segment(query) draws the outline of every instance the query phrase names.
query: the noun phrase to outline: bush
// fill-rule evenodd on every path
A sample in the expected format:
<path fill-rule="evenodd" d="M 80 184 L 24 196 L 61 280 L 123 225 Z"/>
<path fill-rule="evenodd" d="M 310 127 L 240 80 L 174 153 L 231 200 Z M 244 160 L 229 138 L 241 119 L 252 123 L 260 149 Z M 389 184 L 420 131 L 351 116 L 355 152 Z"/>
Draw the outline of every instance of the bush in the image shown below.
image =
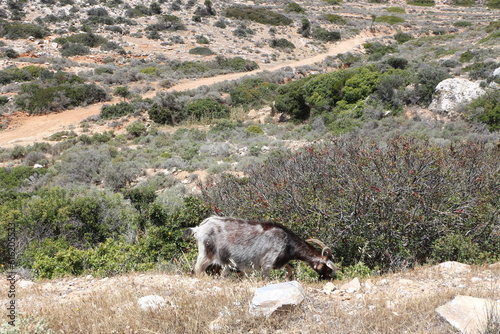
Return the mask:
<path fill-rule="evenodd" d="M 9 48 L 4 51 L 4 55 L 8 58 L 13 59 L 18 57 L 20 55 L 13 49 Z"/>
<path fill-rule="evenodd" d="M 486 6 L 491 9 L 500 9 L 500 0 L 489 0 L 486 2 Z"/>
<path fill-rule="evenodd" d="M 317 27 L 313 30 L 312 36 L 316 39 L 327 42 L 337 41 L 341 39 L 341 35 L 340 32 L 334 31 L 329 31 L 321 27 Z"/>
<path fill-rule="evenodd" d="M 245 79 L 236 87 L 230 91 L 231 103 L 233 106 L 242 105 L 248 105 L 257 106 L 262 104 L 266 101 L 270 101 L 275 96 L 278 85 L 265 81 L 259 78 L 251 78 L 249 79 Z"/>
<path fill-rule="evenodd" d="M 69 57 L 81 55 L 85 55 L 90 54 L 90 49 L 86 46 L 82 44 L 78 43 L 66 43 L 61 46 L 60 50 L 61 56 L 65 57 Z"/>
<path fill-rule="evenodd" d="M 402 44 L 414 38 L 413 37 L 411 34 L 400 32 L 402 31 L 399 31 L 393 36 L 396 41 L 400 44 Z"/>
<path fill-rule="evenodd" d="M 31 65 L 20 68 L 16 67 L 10 67 L 0 71 L 0 84 L 8 84 L 14 81 L 22 82 L 25 81 L 31 81 L 37 79 L 46 74 L 51 73 L 43 67 Z"/>
<path fill-rule="evenodd" d="M 215 53 L 210 48 L 206 47 L 196 47 L 189 50 L 189 54 L 192 54 L 206 56 L 214 55 Z"/>
<path fill-rule="evenodd" d="M 370 269 L 395 270 L 431 261 L 439 254 L 447 254 L 440 238 L 454 234 L 471 241 L 470 262 L 482 261 L 487 258 L 492 261 L 497 260 L 499 243 L 496 209 L 500 203 L 496 189 L 499 177 L 500 152 L 494 147 L 478 142 L 457 142 L 450 146 L 435 145 L 426 140 L 394 137 L 383 143 L 370 142 L 360 137 L 348 137 L 334 142 L 268 159 L 267 163 L 249 166 L 245 171 L 246 177 L 242 179 L 227 175 L 213 176 L 202 186 L 202 199 L 218 212 L 230 212 L 236 216 L 281 222 L 290 227 L 304 238 L 313 235 L 329 244 L 343 266 L 356 265 L 361 259 Z M 439 260 L 451 260 L 445 255 Z"/>
<path fill-rule="evenodd" d="M 206 98 L 195 100 L 186 105 L 185 110 L 188 116 L 198 121 L 203 120 L 210 119 L 214 119 L 225 118 L 229 117 L 230 112 L 229 108 L 211 98 Z"/>
<path fill-rule="evenodd" d="M 305 11 L 300 5 L 295 2 L 290 2 L 286 5 L 285 10 L 285 12 L 304 13 Z"/>
<path fill-rule="evenodd" d="M 326 20 L 331 23 L 340 25 L 344 25 L 347 23 L 346 20 L 339 15 L 333 14 L 324 14 L 322 17 Z"/>
<path fill-rule="evenodd" d="M 31 36 L 38 39 L 41 39 L 49 35 L 50 33 L 46 28 L 33 24 L 25 24 L 17 22 L 10 22 L 0 19 L 0 37 L 13 40 L 22 39 L 26 39 Z"/>
<path fill-rule="evenodd" d="M 475 5 L 475 0 L 453 0 L 452 3 L 452 4 L 456 6 L 460 6 L 469 7 Z"/>
<path fill-rule="evenodd" d="M 483 123 L 487 125 L 490 131 L 496 131 L 500 130 L 500 91 L 497 89 L 490 90 L 484 95 L 476 99 L 466 106 L 466 113 L 469 119 L 474 121 Z"/>
<path fill-rule="evenodd" d="M 407 95 L 407 99 L 410 104 L 414 104 L 426 106 L 430 104 L 432 100 L 432 96 L 438 83 L 450 77 L 447 69 L 440 67 L 433 66 L 425 64 L 421 65 L 416 74 L 416 81 L 413 90 L 408 91 Z"/>
<path fill-rule="evenodd" d="M 147 129 L 145 124 L 141 122 L 137 121 L 131 123 L 126 129 L 128 133 L 135 137 L 138 137 L 143 135 L 147 133 Z"/>
<path fill-rule="evenodd" d="M 449 261 L 457 261 L 463 263 L 469 263 L 471 264 L 479 262 L 480 258 L 480 247 L 470 238 L 464 235 L 452 233 L 441 237 L 433 243 L 432 248 L 431 260 L 438 263 Z"/>
<path fill-rule="evenodd" d="M 263 24 L 278 26 L 283 25 L 290 25 L 293 21 L 287 17 L 281 14 L 276 13 L 266 8 L 262 7 L 236 6 L 232 6 L 226 9 L 225 16 L 229 18 L 233 18 L 241 20 L 248 20 Z"/>
<path fill-rule="evenodd" d="M 411 5 L 420 6 L 435 6 L 435 1 L 433 0 L 407 0 L 407 3 Z"/>
<path fill-rule="evenodd" d="M 404 8 L 400 7 L 389 7 L 385 9 L 387 10 L 386 11 L 399 14 L 405 14 L 406 12 L 406 10 Z"/>
<path fill-rule="evenodd" d="M 53 40 L 58 43 L 64 46 L 65 44 L 70 43 L 77 43 L 89 47 L 97 47 L 107 43 L 107 39 L 103 37 L 90 32 L 86 33 L 74 34 L 67 37 L 59 37 Z"/>
<path fill-rule="evenodd" d="M 120 103 L 113 105 L 106 105 L 102 106 L 100 114 L 101 118 L 106 119 L 114 119 L 127 115 L 134 113 L 134 109 L 133 105 L 126 102 L 120 102 Z"/>
<path fill-rule="evenodd" d="M 375 18 L 375 22 L 382 23 L 387 23 L 392 25 L 402 23 L 406 21 L 402 18 L 397 16 L 391 15 L 381 15 L 383 16 L 378 16 Z"/>
<path fill-rule="evenodd" d="M 51 112 L 56 112 L 68 109 L 72 107 L 86 105 L 99 102 L 104 101 L 108 98 L 106 92 L 101 88 L 93 84 L 82 84 L 80 78 L 75 76 L 74 82 L 69 81 L 58 85 L 50 86 L 51 82 L 47 82 L 48 86 L 37 83 L 22 85 L 20 93 L 15 101 L 17 105 L 32 114 L 41 114 Z"/>
<path fill-rule="evenodd" d="M 291 42 L 284 38 L 279 38 L 281 39 L 273 39 L 271 40 L 270 45 L 272 48 L 289 49 L 295 49 L 295 45 Z"/>
<path fill-rule="evenodd" d="M 226 58 L 221 56 L 217 56 L 215 60 L 218 66 L 223 69 L 229 69 L 236 72 L 243 72 L 252 71 L 259 68 L 259 66 L 256 62 L 239 57 L 230 58 Z"/>
<path fill-rule="evenodd" d="M 459 60 L 462 63 L 467 63 L 471 61 L 474 58 L 475 54 L 469 50 L 467 50 L 460 55 Z"/>
<path fill-rule="evenodd" d="M 453 26 L 458 27 L 468 27 L 472 26 L 472 23 L 469 21 L 457 21 L 453 23 Z"/>

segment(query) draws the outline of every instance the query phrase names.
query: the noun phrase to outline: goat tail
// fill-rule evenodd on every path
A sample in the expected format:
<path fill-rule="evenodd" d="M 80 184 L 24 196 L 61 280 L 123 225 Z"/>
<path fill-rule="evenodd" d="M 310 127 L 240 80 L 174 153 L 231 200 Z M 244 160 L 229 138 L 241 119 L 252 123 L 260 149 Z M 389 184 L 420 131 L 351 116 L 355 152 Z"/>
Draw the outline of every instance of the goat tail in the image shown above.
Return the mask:
<path fill-rule="evenodd" d="M 186 240 L 190 238 L 195 235 L 197 228 L 198 227 L 195 227 L 191 228 L 187 228 L 183 233 L 182 237 L 185 241 Z"/>

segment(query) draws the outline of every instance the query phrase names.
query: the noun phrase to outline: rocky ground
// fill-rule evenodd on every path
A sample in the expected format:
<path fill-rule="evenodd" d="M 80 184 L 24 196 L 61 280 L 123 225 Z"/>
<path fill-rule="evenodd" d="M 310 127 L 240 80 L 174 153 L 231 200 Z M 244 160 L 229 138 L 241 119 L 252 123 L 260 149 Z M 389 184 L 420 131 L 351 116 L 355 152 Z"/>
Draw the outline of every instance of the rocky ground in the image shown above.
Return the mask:
<path fill-rule="evenodd" d="M 278 281 L 264 281 L 255 277 L 240 278 L 194 277 L 181 274 L 168 274 L 155 272 L 135 273 L 113 277 L 97 278 L 91 276 L 73 277 L 47 281 L 30 281 L 19 277 L 15 285 L 17 321 L 20 333 L 35 333 L 34 329 L 42 328 L 48 333 L 208 333 L 212 332 L 225 333 L 330 333 L 333 327 L 339 333 L 455 333 L 459 331 L 436 312 L 436 308 L 445 304 L 459 296 L 468 296 L 498 301 L 500 294 L 500 263 L 487 266 L 471 266 L 455 262 L 448 262 L 433 266 L 420 267 L 409 271 L 361 279 L 356 278 L 342 281 L 308 283 L 300 281 L 305 293 L 305 299 L 297 306 L 280 309 L 269 317 L 254 317 L 248 312 L 255 289 Z M 3 292 L 8 290 L 9 282 L 2 276 L 0 288 Z M 148 296 L 150 303 L 142 305 L 139 298 Z M 0 328 L 0 333 L 8 333 L 9 326 L 4 324 Z M 476 333 L 471 324 L 463 333 Z M 5 306 L 9 301 L 3 293 L 1 303 Z M 482 327 L 481 314 L 477 317 Z M 467 303 L 457 309 L 466 309 Z M 499 318 L 497 314 L 496 322 L 498 330 Z"/>

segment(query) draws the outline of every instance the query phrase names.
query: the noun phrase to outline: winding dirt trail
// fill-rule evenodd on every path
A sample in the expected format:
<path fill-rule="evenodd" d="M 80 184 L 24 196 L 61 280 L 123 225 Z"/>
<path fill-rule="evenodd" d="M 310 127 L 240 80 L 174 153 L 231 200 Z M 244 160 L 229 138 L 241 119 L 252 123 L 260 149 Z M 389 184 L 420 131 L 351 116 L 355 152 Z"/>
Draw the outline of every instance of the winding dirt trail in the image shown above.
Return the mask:
<path fill-rule="evenodd" d="M 12 117 L 11 123 L 7 129 L 0 132 L 0 147 L 5 148 L 11 148 L 17 145 L 25 146 L 42 141 L 49 136 L 59 131 L 70 130 L 76 130 L 80 122 L 90 116 L 98 114 L 104 104 L 111 104 L 119 102 L 119 98 L 114 98 L 113 100 L 73 109 L 59 113 L 55 113 L 44 115 L 30 116 L 25 113 L 18 113 Z M 183 91 L 193 89 L 205 85 L 209 85 L 225 81 L 238 79 L 244 76 L 252 75 L 264 71 L 274 71 L 288 66 L 292 67 L 296 67 L 313 64 L 321 61 L 327 57 L 342 53 L 348 52 L 371 38 L 376 37 L 373 35 L 363 34 L 351 39 L 345 40 L 330 46 L 327 52 L 311 57 L 296 61 L 292 61 L 279 64 L 267 65 L 261 65 L 260 69 L 248 72 L 233 73 L 183 82 L 163 91 Z M 144 98 L 153 97 L 161 90 L 152 90 L 143 95 Z"/>

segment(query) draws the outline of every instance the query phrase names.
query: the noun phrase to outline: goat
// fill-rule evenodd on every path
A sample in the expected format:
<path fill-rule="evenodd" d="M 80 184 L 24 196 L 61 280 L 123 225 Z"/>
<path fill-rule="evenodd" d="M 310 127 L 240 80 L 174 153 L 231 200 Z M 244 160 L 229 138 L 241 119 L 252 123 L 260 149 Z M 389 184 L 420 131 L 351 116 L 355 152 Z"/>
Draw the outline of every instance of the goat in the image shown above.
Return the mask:
<path fill-rule="evenodd" d="M 246 273 L 262 269 L 262 277 L 269 277 L 270 270 L 286 267 L 289 274 L 291 273 L 291 267 L 288 263 L 292 260 L 304 261 L 318 273 L 320 279 L 328 279 L 333 277 L 337 269 L 333 263 L 333 256 L 331 250 L 320 241 L 316 239 L 303 240 L 288 228 L 278 223 L 256 221 L 225 217 L 212 216 L 201 222 L 199 226 L 188 228 L 183 235 L 185 239 L 193 234 L 198 243 L 198 255 L 194 270 L 194 274 L 198 275 L 206 270 L 210 266 L 220 266 L 223 276 L 231 270 Z M 306 241 L 315 243 L 322 247 L 321 252 Z"/>

